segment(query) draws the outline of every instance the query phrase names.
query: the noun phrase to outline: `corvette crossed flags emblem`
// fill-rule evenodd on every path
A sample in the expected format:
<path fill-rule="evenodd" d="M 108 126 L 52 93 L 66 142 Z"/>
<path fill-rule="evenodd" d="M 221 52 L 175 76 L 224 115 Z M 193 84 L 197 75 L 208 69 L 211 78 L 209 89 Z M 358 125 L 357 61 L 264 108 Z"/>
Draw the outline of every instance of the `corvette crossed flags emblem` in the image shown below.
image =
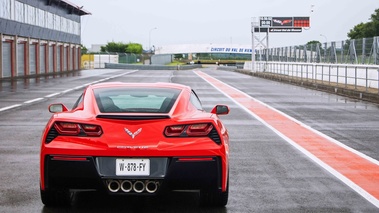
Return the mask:
<path fill-rule="evenodd" d="M 126 128 L 124 128 L 125 132 L 130 136 L 131 136 L 133 140 L 142 130 L 142 128 L 140 128 L 136 131 L 133 133 L 128 129 Z"/>

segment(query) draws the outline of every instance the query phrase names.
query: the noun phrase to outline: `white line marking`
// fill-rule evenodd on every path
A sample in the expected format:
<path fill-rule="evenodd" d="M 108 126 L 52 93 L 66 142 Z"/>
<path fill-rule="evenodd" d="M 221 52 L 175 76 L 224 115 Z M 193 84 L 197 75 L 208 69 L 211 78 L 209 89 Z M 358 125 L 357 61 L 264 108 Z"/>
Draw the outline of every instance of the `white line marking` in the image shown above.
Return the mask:
<path fill-rule="evenodd" d="M 61 92 L 62 93 L 67 93 L 73 91 L 75 89 L 68 89 Z"/>
<path fill-rule="evenodd" d="M 23 102 L 26 104 L 27 104 L 39 101 L 45 99 L 43 98 L 38 98 L 30 100 Z"/>
<path fill-rule="evenodd" d="M 9 107 L 0 108 L 0 112 L 3 111 L 7 110 L 21 106 L 21 104 L 14 104 L 16 105 L 7 106 Z"/>
<path fill-rule="evenodd" d="M 61 94 L 59 92 L 57 93 L 55 93 L 47 95 L 44 97 L 48 98 Z"/>

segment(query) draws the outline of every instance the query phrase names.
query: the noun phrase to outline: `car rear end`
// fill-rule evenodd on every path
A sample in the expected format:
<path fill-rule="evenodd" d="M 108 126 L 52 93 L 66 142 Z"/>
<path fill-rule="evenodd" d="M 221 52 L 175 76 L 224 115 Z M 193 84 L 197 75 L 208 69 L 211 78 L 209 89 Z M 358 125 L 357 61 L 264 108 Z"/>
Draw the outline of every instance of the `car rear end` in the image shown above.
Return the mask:
<path fill-rule="evenodd" d="M 178 100 L 171 103 L 171 109 L 154 113 L 144 112 L 107 112 L 99 106 L 93 118 L 80 111 L 68 112 L 63 115 L 54 117 L 47 126 L 47 130 L 43 137 L 41 152 L 41 190 L 51 190 L 55 191 L 59 189 L 80 190 L 101 190 L 113 195 L 154 195 L 167 190 L 195 190 L 220 193 L 227 191 L 228 149 L 228 138 L 226 129 L 218 122 L 218 118 L 210 113 L 198 113 L 197 109 L 186 106 L 186 102 Z M 177 94 L 177 99 L 189 99 L 189 95 L 181 92 Z M 81 116 L 85 119 L 75 119 Z"/>

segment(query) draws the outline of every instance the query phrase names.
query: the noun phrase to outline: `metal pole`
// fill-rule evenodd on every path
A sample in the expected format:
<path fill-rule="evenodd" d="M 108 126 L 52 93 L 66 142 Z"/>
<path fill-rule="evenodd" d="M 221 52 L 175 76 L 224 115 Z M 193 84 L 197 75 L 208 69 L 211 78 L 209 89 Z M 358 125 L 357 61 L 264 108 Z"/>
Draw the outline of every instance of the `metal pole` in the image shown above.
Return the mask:
<path fill-rule="evenodd" d="M 269 43 L 269 33 L 267 29 L 266 36 L 266 50 L 267 48 L 266 55 L 266 66 L 267 68 L 268 61 L 268 57 Z"/>
<path fill-rule="evenodd" d="M 253 25 L 253 21 L 251 24 L 252 40 L 252 54 L 251 58 L 252 56 L 251 71 L 254 72 L 255 70 L 255 51 L 254 36 L 254 31 L 255 29 Z"/>

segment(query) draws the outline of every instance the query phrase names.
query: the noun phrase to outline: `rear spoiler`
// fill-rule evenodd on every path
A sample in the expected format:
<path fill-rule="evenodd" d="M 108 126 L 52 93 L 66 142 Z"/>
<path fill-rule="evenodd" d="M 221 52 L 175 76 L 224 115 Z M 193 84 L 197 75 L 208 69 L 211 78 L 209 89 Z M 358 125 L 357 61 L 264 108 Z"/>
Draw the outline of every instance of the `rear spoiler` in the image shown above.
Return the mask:
<path fill-rule="evenodd" d="M 172 118 L 168 115 L 161 115 L 163 114 L 155 115 L 130 115 L 110 114 L 99 114 L 101 115 L 97 115 L 96 118 L 105 119 L 125 120 L 152 120 L 163 119 L 167 119 Z"/>

